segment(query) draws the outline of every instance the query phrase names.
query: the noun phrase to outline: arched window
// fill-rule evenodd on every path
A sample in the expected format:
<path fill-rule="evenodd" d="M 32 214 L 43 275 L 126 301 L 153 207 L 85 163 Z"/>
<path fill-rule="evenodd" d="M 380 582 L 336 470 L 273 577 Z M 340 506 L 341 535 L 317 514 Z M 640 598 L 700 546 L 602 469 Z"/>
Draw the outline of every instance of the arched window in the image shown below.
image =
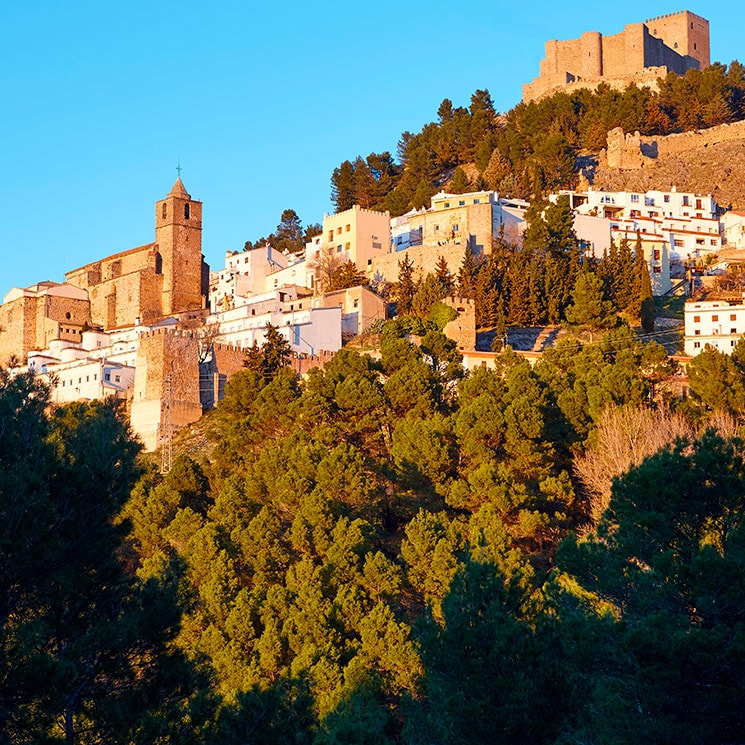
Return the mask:
<path fill-rule="evenodd" d="M 190 216 L 190 204 L 186 203 L 184 207 L 184 218 L 189 220 Z"/>
<path fill-rule="evenodd" d="M 162 205 L 162 219 L 165 219 L 167 215 L 167 204 L 165 201 Z"/>

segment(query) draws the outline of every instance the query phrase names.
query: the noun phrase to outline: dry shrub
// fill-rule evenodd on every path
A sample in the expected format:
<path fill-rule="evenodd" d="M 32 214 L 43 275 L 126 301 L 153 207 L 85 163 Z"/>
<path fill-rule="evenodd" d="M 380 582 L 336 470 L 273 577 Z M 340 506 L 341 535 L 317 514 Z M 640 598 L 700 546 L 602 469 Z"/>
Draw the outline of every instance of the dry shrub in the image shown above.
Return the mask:
<path fill-rule="evenodd" d="M 645 458 L 670 445 L 679 437 L 691 438 L 696 432 L 683 417 L 664 408 L 658 409 L 610 406 L 603 414 L 597 430 L 595 446 L 575 460 L 575 471 L 586 488 L 589 495 L 589 510 L 592 527 L 596 526 L 600 517 L 609 504 L 613 479 L 627 472 L 631 467 L 639 465 Z"/>

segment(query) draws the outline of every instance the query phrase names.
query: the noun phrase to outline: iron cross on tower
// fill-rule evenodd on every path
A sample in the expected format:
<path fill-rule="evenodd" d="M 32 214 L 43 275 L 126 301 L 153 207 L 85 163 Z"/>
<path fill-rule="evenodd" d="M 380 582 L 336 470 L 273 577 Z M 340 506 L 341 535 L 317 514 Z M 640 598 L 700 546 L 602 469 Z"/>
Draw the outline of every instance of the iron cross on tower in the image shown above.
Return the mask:
<path fill-rule="evenodd" d="M 176 168 L 179 179 L 182 168 L 180 165 L 180 157 L 177 162 L 177 166 Z"/>

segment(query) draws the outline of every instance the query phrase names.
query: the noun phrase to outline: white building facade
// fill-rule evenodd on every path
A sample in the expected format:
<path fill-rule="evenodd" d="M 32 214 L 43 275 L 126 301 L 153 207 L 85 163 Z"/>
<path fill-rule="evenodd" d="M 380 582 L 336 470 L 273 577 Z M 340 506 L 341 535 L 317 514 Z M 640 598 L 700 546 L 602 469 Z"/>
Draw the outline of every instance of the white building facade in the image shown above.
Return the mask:
<path fill-rule="evenodd" d="M 723 353 L 730 354 L 745 331 L 745 298 L 729 299 L 710 296 L 704 299 L 691 299 L 686 302 L 684 311 L 685 325 L 684 352 L 690 356 L 698 355 L 708 345 Z"/>

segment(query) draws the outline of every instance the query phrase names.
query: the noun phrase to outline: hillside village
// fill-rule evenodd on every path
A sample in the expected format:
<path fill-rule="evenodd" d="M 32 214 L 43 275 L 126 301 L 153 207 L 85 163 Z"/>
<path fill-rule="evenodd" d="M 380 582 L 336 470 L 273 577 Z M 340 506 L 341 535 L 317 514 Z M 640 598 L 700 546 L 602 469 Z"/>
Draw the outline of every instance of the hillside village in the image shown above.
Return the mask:
<path fill-rule="evenodd" d="M 477 349 L 477 312 L 470 294 L 458 282 L 467 253 L 477 262 L 487 259 L 496 241 L 508 242 L 519 250 L 526 230 L 530 202 L 490 190 L 440 191 L 424 206 L 398 216 L 357 205 L 323 217 L 322 232 L 295 253 L 281 252 L 269 244 L 240 252 L 226 251 L 225 266 L 210 272 L 202 254 L 202 204 L 190 195 L 179 177 L 168 194 L 155 203 L 154 241 L 68 271 L 63 284 L 46 280 L 27 288 L 11 288 L 0 307 L 0 362 L 17 371 L 32 370 L 51 382 L 54 402 L 112 397 L 126 402 L 133 428 L 148 450 L 154 450 L 176 431 L 193 422 L 223 397 L 226 381 L 243 366 L 246 350 L 263 343 L 268 323 L 279 330 L 290 346 L 298 373 L 321 365 L 350 340 L 377 328 L 396 312 L 395 289 L 402 264 L 409 262 L 418 281 L 446 266 L 452 281 L 444 302 L 458 313 L 442 330 L 456 343 L 466 369 L 489 363 L 489 350 Z M 745 213 L 721 208 L 710 194 L 685 192 L 666 182 L 641 191 L 614 191 L 592 187 L 585 179 L 584 186 L 548 195 L 548 202 L 568 204 L 583 262 L 601 261 L 618 244 L 633 245 L 645 263 L 654 297 L 698 292 L 696 306 L 686 305 L 684 354 L 692 357 L 708 345 L 729 353 L 745 330 L 745 304 L 741 297 L 701 299 L 700 289 L 745 254 Z M 682 74 L 689 65 L 708 65 L 708 22 L 686 11 L 663 19 L 627 27 L 622 36 L 645 38 L 645 58 L 612 62 L 624 44 L 615 37 L 548 44 L 540 78 L 524 88 L 527 100 L 547 94 L 558 86 L 594 85 L 612 80 L 637 81 L 640 69 L 650 84 L 668 68 Z M 600 164 L 619 173 L 647 170 L 666 155 L 745 139 L 745 122 L 688 134 L 646 138 L 615 129 L 608 133 Z M 605 61 L 592 72 L 558 74 L 563 64 L 569 69 L 585 46 Z M 331 289 L 329 278 L 346 265 L 357 272 L 343 288 Z M 671 50 L 682 37 L 692 53 L 684 64 Z M 539 355 L 542 343 L 519 351 Z"/>
<path fill-rule="evenodd" d="M 540 76 L 524 88 L 527 101 L 498 117 L 481 89 L 468 110 L 442 102 L 436 122 L 402 136 L 399 165 L 385 152 L 344 162 L 331 176 L 334 209 L 304 230 L 295 210 L 285 209 L 276 230 L 208 267 L 203 246 L 203 205 L 180 178 L 154 197 L 153 233 L 145 242 L 4 295 L 0 316 L 0 744 L 243 745 L 570 745 L 743 745 L 745 737 L 745 220 L 734 198 L 735 179 L 691 182 L 684 162 L 716 164 L 745 147 L 745 67 L 709 65 L 708 22 L 685 11 L 627 26 L 621 34 L 548 43 Z M 684 127 L 677 113 L 699 109 Z"/>

